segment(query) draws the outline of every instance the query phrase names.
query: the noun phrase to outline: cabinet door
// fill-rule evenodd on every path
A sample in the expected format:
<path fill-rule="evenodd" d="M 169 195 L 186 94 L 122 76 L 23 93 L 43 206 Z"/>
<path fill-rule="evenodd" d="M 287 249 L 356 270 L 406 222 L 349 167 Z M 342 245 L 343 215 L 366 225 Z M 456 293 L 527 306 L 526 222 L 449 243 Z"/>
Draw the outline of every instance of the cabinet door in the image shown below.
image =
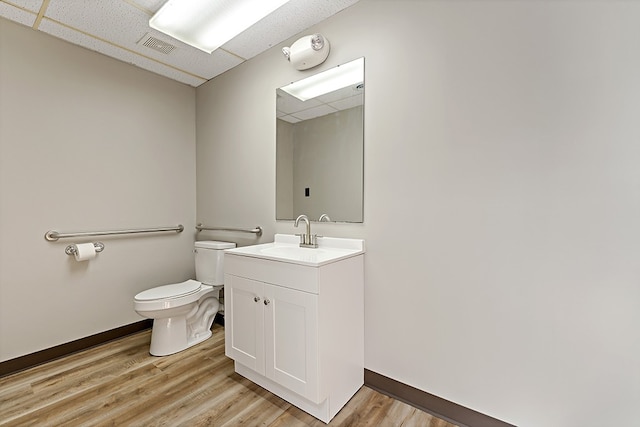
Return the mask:
<path fill-rule="evenodd" d="M 264 293 L 263 289 L 264 285 L 260 282 L 232 275 L 225 275 L 225 352 L 227 356 L 259 373 L 264 375 L 264 329 L 263 318 L 264 310 L 263 297 Z"/>
<path fill-rule="evenodd" d="M 317 318 L 317 295 L 282 287 L 265 284 L 264 288 L 266 305 L 264 310 L 265 330 L 265 375 L 276 382 L 316 403 L 320 403 L 326 396 L 319 396 L 318 375 L 318 341 Z"/>

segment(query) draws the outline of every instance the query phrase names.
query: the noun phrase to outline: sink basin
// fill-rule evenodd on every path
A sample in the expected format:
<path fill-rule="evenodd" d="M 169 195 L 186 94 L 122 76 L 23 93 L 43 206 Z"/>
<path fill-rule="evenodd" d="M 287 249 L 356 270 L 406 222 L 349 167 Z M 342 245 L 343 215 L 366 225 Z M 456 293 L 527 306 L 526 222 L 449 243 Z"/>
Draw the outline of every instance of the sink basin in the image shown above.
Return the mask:
<path fill-rule="evenodd" d="M 364 253 L 364 241 L 359 239 L 349 239 L 318 237 L 318 248 L 307 248 L 299 247 L 299 236 L 291 235 L 276 234 L 274 243 L 270 243 L 236 248 L 227 250 L 227 253 L 243 256 L 273 260 L 283 262 L 312 266 L 319 266 L 327 264 Z"/>
<path fill-rule="evenodd" d="M 291 246 L 279 245 L 270 245 L 260 250 L 264 255 L 286 258 L 315 258 L 327 255 L 327 251 L 317 248 L 314 249 Z"/>

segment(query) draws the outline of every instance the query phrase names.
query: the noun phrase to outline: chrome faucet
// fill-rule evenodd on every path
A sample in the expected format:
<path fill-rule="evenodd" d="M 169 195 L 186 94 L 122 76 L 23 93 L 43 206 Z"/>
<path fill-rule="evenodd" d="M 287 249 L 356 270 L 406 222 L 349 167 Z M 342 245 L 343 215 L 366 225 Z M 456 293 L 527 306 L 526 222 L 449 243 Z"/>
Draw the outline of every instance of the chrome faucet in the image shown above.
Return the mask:
<path fill-rule="evenodd" d="M 306 224 L 306 234 L 299 234 L 300 238 L 300 242 L 299 246 L 301 247 L 314 248 L 318 248 L 317 242 L 316 235 L 311 236 L 310 225 L 310 221 L 306 215 L 302 214 L 297 217 L 294 224 L 295 227 L 298 227 L 300 220 L 303 220 Z"/>
<path fill-rule="evenodd" d="M 327 222 L 331 222 L 331 220 L 329 216 L 325 213 L 323 213 L 319 218 L 319 220 L 317 221 L 321 222 L 325 221 Z"/>

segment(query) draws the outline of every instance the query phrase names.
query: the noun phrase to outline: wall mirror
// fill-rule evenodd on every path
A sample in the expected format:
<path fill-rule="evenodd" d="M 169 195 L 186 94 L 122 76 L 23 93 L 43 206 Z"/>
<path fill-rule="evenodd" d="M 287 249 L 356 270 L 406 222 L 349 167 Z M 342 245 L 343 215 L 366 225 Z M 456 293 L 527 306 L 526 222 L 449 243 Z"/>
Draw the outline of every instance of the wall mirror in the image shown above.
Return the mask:
<path fill-rule="evenodd" d="M 326 214 L 333 222 L 363 222 L 363 155 L 364 141 L 363 136 L 364 114 L 364 57 L 322 72 L 276 90 L 276 220 L 292 220 L 304 213 L 311 221 L 318 221 L 322 214 Z"/>

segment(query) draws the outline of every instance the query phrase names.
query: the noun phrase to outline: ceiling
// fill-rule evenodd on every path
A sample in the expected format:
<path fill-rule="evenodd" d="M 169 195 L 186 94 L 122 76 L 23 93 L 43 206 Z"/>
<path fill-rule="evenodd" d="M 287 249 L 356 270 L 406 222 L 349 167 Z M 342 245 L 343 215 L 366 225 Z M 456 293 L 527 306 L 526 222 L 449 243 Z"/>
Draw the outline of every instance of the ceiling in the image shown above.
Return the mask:
<path fill-rule="evenodd" d="M 277 97 L 276 102 L 276 114 L 277 118 L 293 124 L 294 123 L 319 117 L 360 106 L 364 104 L 364 86 L 361 82 L 360 84 L 348 86 L 338 90 L 304 101 L 302 101 L 295 97 L 280 89 L 276 90 Z"/>
<path fill-rule="evenodd" d="M 359 0 L 292 0 L 209 55 L 149 27 L 148 20 L 162 5 L 164 0 L 0 0 L 0 16 L 67 41 L 183 83 L 196 87 L 350 6 Z"/>

